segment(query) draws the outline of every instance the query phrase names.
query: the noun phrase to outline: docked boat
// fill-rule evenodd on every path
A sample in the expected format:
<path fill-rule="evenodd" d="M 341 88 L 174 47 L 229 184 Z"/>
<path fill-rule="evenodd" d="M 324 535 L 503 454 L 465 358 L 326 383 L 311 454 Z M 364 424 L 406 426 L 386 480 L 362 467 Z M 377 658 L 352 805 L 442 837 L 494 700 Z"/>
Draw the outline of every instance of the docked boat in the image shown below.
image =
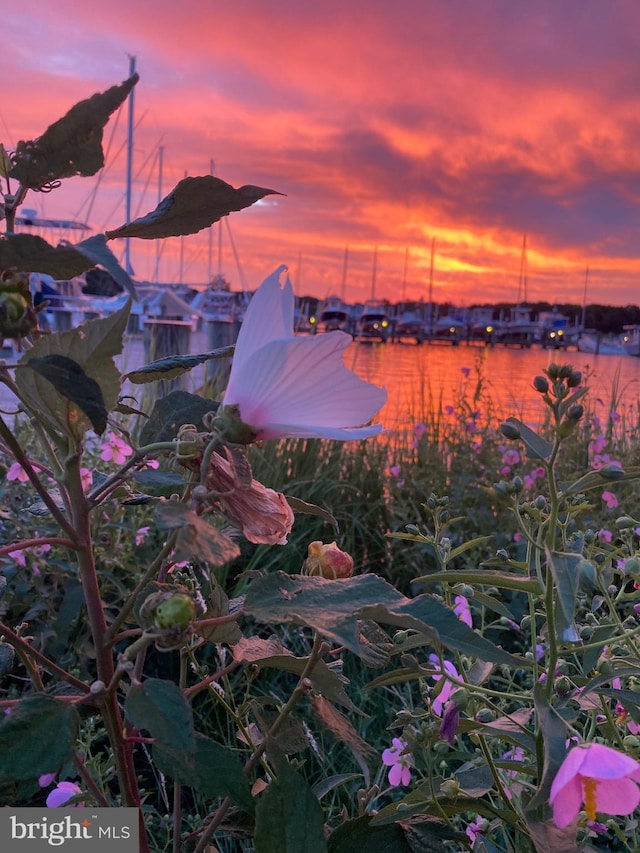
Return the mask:
<path fill-rule="evenodd" d="M 409 311 L 402 314 L 395 322 L 393 328 L 393 340 L 398 341 L 406 339 L 413 339 L 418 344 L 422 343 L 425 338 L 425 325 L 419 311 Z"/>
<path fill-rule="evenodd" d="M 362 340 L 378 340 L 385 343 L 391 336 L 391 325 L 387 305 L 384 301 L 372 299 L 365 301 L 362 312 L 357 320 L 355 333 L 356 337 Z"/>
<path fill-rule="evenodd" d="M 612 355 L 621 355 L 625 354 L 625 349 L 623 343 L 619 337 L 604 336 L 597 333 L 581 333 L 576 340 L 576 344 L 578 351 L 586 353 Z"/>
<path fill-rule="evenodd" d="M 348 306 L 339 296 L 331 295 L 326 298 L 319 312 L 316 326 L 318 332 L 326 332 L 339 330 L 351 333 L 353 330 L 352 318 Z"/>

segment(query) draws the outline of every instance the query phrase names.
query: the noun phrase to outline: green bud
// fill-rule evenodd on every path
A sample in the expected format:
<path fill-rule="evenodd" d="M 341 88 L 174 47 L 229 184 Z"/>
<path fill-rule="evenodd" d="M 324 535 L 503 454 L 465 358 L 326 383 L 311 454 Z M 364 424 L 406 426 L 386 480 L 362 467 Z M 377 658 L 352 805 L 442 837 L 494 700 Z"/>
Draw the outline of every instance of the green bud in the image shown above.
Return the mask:
<path fill-rule="evenodd" d="M 573 370 L 567 379 L 567 386 L 570 388 L 578 387 L 581 383 L 582 379 L 582 375 L 580 371 Z"/>
<path fill-rule="evenodd" d="M 520 476 L 515 476 L 512 481 L 512 486 L 513 490 L 516 494 L 520 494 L 523 490 L 524 486 L 524 482 Z"/>
<path fill-rule="evenodd" d="M 573 688 L 573 686 L 570 679 L 565 676 L 561 676 L 555 680 L 555 684 L 554 684 L 556 692 L 559 696 L 563 696 L 570 692 Z"/>
<path fill-rule="evenodd" d="M 640 575 L 640 558 L 637 556 L 633 556 L 625 561 L 623 573 L 627 576 L 635 576 Z"/>
<path fill-rule="evenodd" d="M 479 710 L 475 717 L 476 721 L 483 723 L 489 723 L 495 721 L 495 713 L 489 709 L 486 708 Z"/>
<path fill-rule="evenodd" d="M 549 389 L 549 384 L 547 378 L 539 375 L 534 378 L 533 382 L 533 386 L 535 390 L 542 394 L 547 393 Z"/>
<path fill-rule="evenodd" d="M 567 419 L 574 422 L 579 421 L 583 417 L 584 413 L 584 406 L 580 404 L 575 404 L 568 409 L 567 415 Z"/>
<path fill-rule="evenodd" d="M 448 799 L 455 800 L 459 794 L 460 790 L 460 786 L 456 779 L 450 778 L 443 781 L 440 786 L 440 792 Z"/>
<path fill-rule="evenodd" d="M 545 372 L 552 381 L 553 381 L 559 378 L 560 367 L 555 363 L 551 362 Z"/>
<path fill-rule="evenodd" d="M 503 435 L 508 439 L 515 440 L 520 438 L 520 429 L 515 423 L 505 422 L 500 425 L 500 429 Z"/>
<path fill-rule="evenodd" d="M 195 619 L 197 612 L 195 603 L 192 597 L 185 593 L 176 592 L 170 595 L 170 597 L 158 604 L 153 615 L 153 621 L 158 628 L 185 628 Z"/>
<path fill-rule="evenodd" d="M 598 473 L 607 480 L 614 481 L 621 479 L 624 475 L 624 472 L 622 468 L 614 464 L 610 464 L 598 469 Z"/>
<path fill-rule="evenodd" d="M 633 735 L 626 735 L 623 740 L 623 745 L 625 749 L 636 750 L 640 747 L 640 740 L 637 736 Z"/>
<path fill-rule="evenodd" d="M 621 516 L 615 520 L 615 524 L 617 528 L 621 530 L 634 528 L 638 526 L 638 522 L 632 518 L 628 516 Z"/>

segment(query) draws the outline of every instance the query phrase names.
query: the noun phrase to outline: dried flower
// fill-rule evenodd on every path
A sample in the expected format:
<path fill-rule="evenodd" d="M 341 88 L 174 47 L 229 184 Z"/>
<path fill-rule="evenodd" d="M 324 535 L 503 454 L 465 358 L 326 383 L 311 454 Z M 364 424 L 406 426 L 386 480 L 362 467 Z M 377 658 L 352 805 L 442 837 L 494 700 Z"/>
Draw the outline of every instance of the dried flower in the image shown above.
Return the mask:
<path fill-rule="evenodd" d="M 345 366 L 341 354 L 353 339 L 340 331 L 296 338 L 293 331 L 294 294 L 288 277 L 284 287 L 280 288 L 279 275 L 287 268 L 282 266 L 263 282 L 252 298 L 238 336 L 229 381 L 220 411 L 220 427 L 229 440 L 240 443 L 283 437 L 315 437 L 340 440 L 367 438 L 379 434 L 381 425 L 365 426 L 387 400 L 386 390 L 361 379 Z"/>
<path fill-rule="evenodd" d="M 566 827 L 575 821 L 583 803 L 588 820 L 595 820 L 597 812 L 615 815 L 631 814 L 640 802 L 640 763 L 623 753 L 599 743 L 578 744 L 571 749 L 562 764 L 551 786 L 550 801 L 553 808 L 553 819 L 558 827 Z"/>
<path fill-rule="evenodd" d="M 229 460 L 213 452 L 209 469 L 206 476 L 206 488 L 217 493 L 216 500 L 229 518 L 237 524 L 248 541 L 258 544 L 285 544 L 294 522 L 295 516 L 284 495 L 266 487 L 254 479 L 247 484 L 238 481 Z"/>

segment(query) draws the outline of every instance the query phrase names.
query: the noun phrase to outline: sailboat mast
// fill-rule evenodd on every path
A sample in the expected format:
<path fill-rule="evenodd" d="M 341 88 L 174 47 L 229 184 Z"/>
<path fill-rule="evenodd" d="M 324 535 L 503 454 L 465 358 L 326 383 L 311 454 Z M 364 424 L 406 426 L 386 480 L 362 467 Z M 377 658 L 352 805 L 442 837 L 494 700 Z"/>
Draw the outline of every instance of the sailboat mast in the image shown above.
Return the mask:
<path fill-rule="evenodd" d="M 589 265 L 586 265 L 585 276 L 582 311 L 581 320 L 581 330 L 584 331 L 586 324 L 586 312 L 587 294 L 589 274 Z"/>
<path fill-rule="evenodd" d="M 163 181 L 163 170 L 164 146 L 159 146 L 158 153 L 158 203 L 159 205 L 162 199 Z M 155 275 L 155 283 L 159 284 L 159 275 L 162 241 L 156 240 L 156 252 Z"/>
<path fill-rule="evenodd" d="M 433 236 L 431 246 L 430 273 L 429 279 L 428 302 L 428 319 L 429 333 L 431 334 L 432 330 L 433 310 L 433 294 L 434 272 L 435 244 L 435 238 Z"/>
<path fill-rule="evenodd" d="M 344 255 L 343 268 L 341 290 L 341 298 L 344 303 L 346 296 L 346 283 L 347 279 L 348 259 L 348 246 L 346 246 Z"/>
<path fill-rule="evenodd" d="M 408 267 L 408 263 L 409 249 L 406 247 L 405 252 L 403 272 L 402 297 L 402 301 L 404 302 L 406 298 L 407 273 Z"/>
<path fill-rule="evenodd" d="M 131 222 L 132 191 L 133 175 L 133 144 L 134 122 L 134 98 L 135 86 L 130 91 L 128 98 L 129 103 L 128 112 L 127 166 L 126 181 L 126 222 Z M 128 275 L 133 273 L 130 260 L 130 237 L 125 238 L 125 268 Z M 135 74 L 136 64 L 136 60 L 135 56 L 129 55 L 129 78 Z"/>
<path fill-rule="evenodd" d="M 377 270 L 377 257 L 378 249 L 377 244 L 374 249 L 373 268 L 372 276 L 372 280 L 371 299 L 375 299 L 375 290 Z"/>

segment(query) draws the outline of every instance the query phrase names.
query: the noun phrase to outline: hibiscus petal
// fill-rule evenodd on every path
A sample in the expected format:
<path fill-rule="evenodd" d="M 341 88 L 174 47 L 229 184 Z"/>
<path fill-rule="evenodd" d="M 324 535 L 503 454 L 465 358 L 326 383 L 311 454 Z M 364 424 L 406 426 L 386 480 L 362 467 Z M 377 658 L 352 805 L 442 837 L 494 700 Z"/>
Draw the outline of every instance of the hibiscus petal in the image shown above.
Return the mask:
<path fill-rule="evenodd" d="M 628 776 L 638 770 L 640 766 L 636 760 L 625 754 L 603 744 L 593 743 L 583 748 L 584 757 L 580 767 L 581 775 L 599 779 L 615 779 Z"/>
<path fill-rule="evenodd" d="M 403 770 L 402 766 L 398 762 L 389 770 L 388 777 L 389 784 L 395 787 L 401 784 Z"/>
<path fill-rule="evenodd" d="M 627 778 L 611 780 L 598 781 L 596 785 L 596 807 L 597 811 L 612 815 L 622 815 L 631 814 L 636 808 L 640 802 L 640 790 L 635 782 Z"/>
<path fill-rule="evenodd" d="M 238 405 L 242 420 L 257 430 L 259 438 L 265 438 L 260 429 L 264 424 L 291 424 L 301 429 L 358 427 L 370 420 L 386 401 L 386 391 L 361 379 L 346 367 L 341 354 L 351 341 L 350 336 L 339 331 L 316 336 L 292 338 L 285 341 L 271 341 L 239 364 L 232 372 L 223 405 Z"/>
<path fill-rule="evenodd" d="M 561 788 L 557 790 L 550 798 L 553 809 L 553 818 L 555 825 L 561 828 L 571 825 L 576 819 L 582 803 L 582 786 L 579 777 L 575 776 Z"/>
<path fill-rule="evenodd" d="M 280 285 L 280 275 L 288 268 L 282 264 L 268 277 L 256 291 L 249 304 L 238 335 L 232 367 L 232 376 L 235 369 L 257 350 L 272 340 L 293 337 L 294 298 L 288 276 L 283 290 Z"/>

